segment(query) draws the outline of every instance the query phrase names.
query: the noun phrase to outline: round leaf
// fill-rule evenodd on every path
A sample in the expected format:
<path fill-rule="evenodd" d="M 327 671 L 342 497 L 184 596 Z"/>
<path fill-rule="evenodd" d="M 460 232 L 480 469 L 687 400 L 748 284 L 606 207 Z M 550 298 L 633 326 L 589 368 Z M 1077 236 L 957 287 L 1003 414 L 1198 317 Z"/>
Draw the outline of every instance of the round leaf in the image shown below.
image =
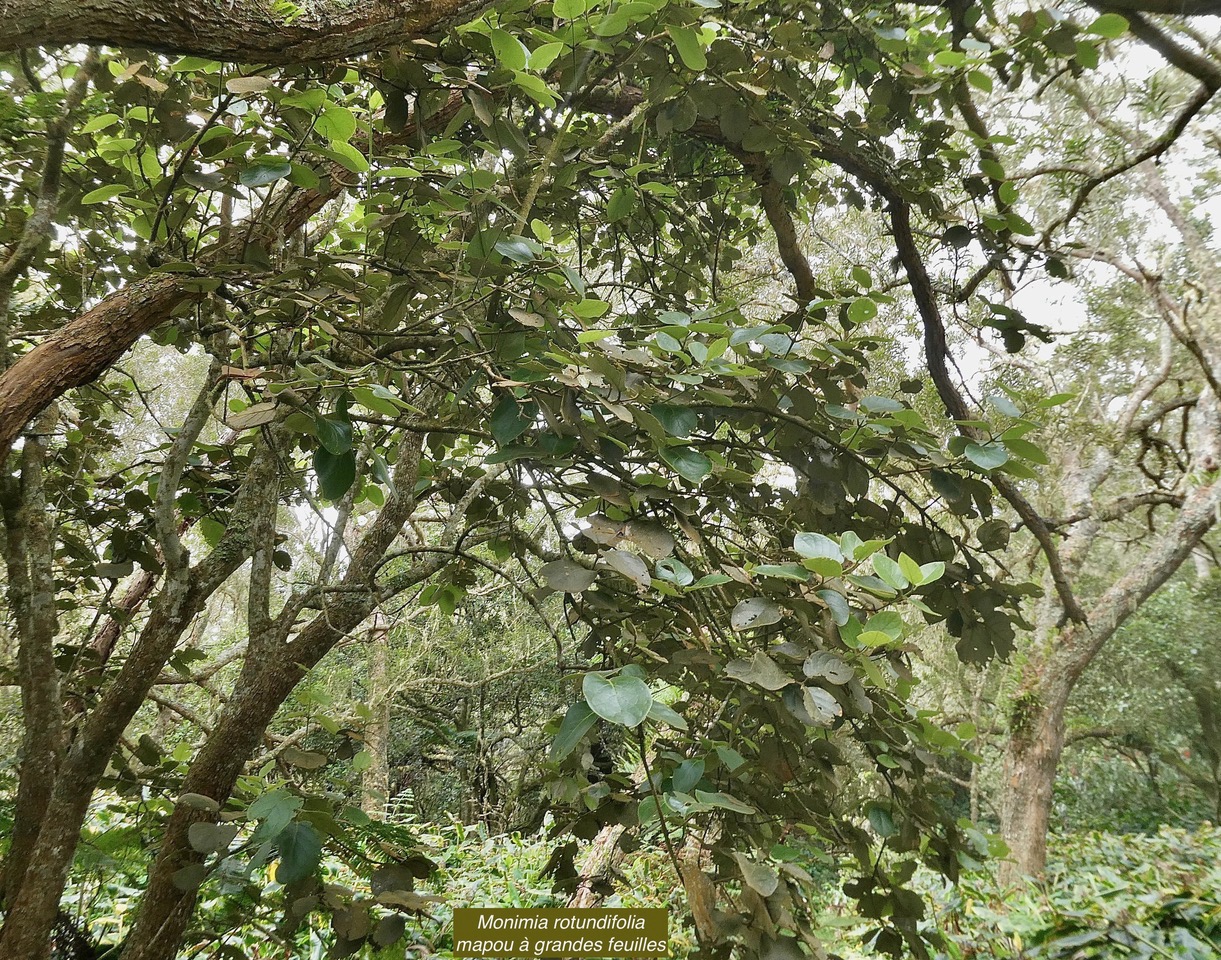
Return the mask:
<path fill-rule="evenodd" d="M 731 628 L 736 631 L 743 631 L 752 628 L 766 626 L 778 622 L 781 618 L 781 610 L 775 602 L 763 597 L 756 597 L 739 602 L 731 615 Z"/>
<path fill-rule="evenodd" d="M 547 585 L 554 590 L 566 593 L 579 593 L 588 588 L 593 584 L 597 576 L 595 572 L 570 559 L 563 559 L 547 563 L 541 568 L 540 573 Z"/>
<path fill-rule="evenodd" d="M 652 695 L 646 683 L 637 677 L 620 675 L 611 677 L 598 673 L 589 673 L 584 678 L 582 688 L 588 706 L 599 716 L 612 723 L 630 728 L 639 725 L 648 715 L 653 704 Z"/>

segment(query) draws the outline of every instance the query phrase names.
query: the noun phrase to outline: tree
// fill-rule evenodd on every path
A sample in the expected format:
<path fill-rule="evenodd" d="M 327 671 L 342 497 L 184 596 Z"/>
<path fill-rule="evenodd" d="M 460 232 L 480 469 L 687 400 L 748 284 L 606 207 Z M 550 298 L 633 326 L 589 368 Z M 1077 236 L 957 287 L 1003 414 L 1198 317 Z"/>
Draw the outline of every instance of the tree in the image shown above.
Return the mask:
<path fill-rule="evenodd" d="M 154 9 L 9 5 L 4 44 L 14 50 L 0 125 L 7 193 L 1 297 L 0 450 L 10 453 L 3 493 L 8 604 L 17 640 L 24 738 L 0 957 L 44 957 L 80 833 L 98 787 L 142 790 L 161 757 L 156 743 L 128 740 L 145 699 L 167 669 L 190 669 L 179 648 L 193 621 L 232 577 L 246 584 L 248 639 L 214 724 L 184 766 L 163 771 L 156 854 L 123 960 L 173 956 L 189 927 L 202 884 L 279 859 L 287 915 L 314 895 L 321 846 L 347 828 L 316 799 L 242 777 L 279 708 L 313 667 L 396 597 L 454 607 L 477 569 L 491 572 L 541 607 L 544 594 L 562 594 L 569 643 L 557 642 L 557 667 L 583 679 L 555 737 L 556 800 L 573 804 L 576 835 L 625 819 L 655 831 L 684 880 L 726 907 L 702 932 L 709 950 L 816 951 L 799 870 L 771 860 L 770 851 L 801 824 L 811 846 L 844 845 L 861 865 L 849 889 L 874 919 L 880 948 L 921 950 L 919 898 L 904 886 L 918 859 L 954 876 L 964 837 L 928 758 L 963 746 L 907 707 L 910 610 L 949 624 L 968 655 L 984 658 L 1010 641 L 1022 590 L 993 579 L 972 541 L 996 487 L 1043 544 L 1064 609 L 1077 617 L 1047 526 L 1020 491 L 1024 448 L 967 408 L 947 371 L 945 297 L 925 260 L 962 243 L 961 204 L 994 272 L 1025 228 L 987 132 L 979 133 L 966 85 L 1089 69 L 1123 18 L 998 23 L 994 50 L 972 37 L 986 21 L 976 7 L 854 10 L 644 3 L 613 7 L 559 0 L 548 9 L 397 4 Z M 823 204 L 864 209 L 888 236 L 924 334 L 932 380 L 962 434 L 920 416 L 909 399 L 870 392 L 874 319 L 906 306 L 876 263 L 824 279 L 801 247 L 800 227 Z M 114 365 L 144 335 L 165 349 L 208 358 L 186 417 L 133 456 L 127 408 L 143 404 L 155 379 Z M 625 730 L 645 777 L 615 774 L 593 791 L 575 750 L 606 724 Z M 778 306 L 740 261 L 767 233 L 788 273 L 789 303 Z M 330 905 L 344 947 L 363 941 L 373 897 Z M 1034 326 L 1011 310 L 989 303 L 988 319 L 1015 348 Z M 305 511 L 324 528 L 315 553 L 280 543 Z M 77 40 L 105 45 L 81 57 L 40 48 Z M 857 756 L 869 775 L 852 793 L 841 782 Z M 688 834 L 709 848 L 678 863 Z"/>

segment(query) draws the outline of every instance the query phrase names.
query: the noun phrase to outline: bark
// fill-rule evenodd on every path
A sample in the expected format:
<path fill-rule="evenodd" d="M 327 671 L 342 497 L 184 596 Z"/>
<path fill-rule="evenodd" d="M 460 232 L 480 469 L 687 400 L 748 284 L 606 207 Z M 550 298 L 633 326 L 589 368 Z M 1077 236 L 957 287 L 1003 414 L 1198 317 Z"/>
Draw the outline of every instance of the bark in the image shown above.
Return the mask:
<path fill-rule="evenodd" d="M 17 666 L 21 693 L 23 734 L 13 831 L 3 879 L 3 896 L 9 901 L 19 894 L 37 837 L 37 823 L 50 798 L 65 742 L 58 670 L 54 661 L 57 628 L 56 593 L 53 572 L 53 547 L 47 520 L 47 507 L 43 480 L 48 436 L 54 431 L 58 417 L 53 406 L 39 418 L 37 429 L 26 437 L 23 449 L 20 486 L 4 502 L 10 604 L 14 610 L 18 640 Z"/>
<path fill-rule="evenodd" d="M 625 856 L 624 851 L 619 842 L 625 831 L 624 825 L 611 824 L 602 828 L 583 858 L 577 885 L 570 896 L 567 904 L 569 908 L 592 908 L 598 906 L 606 897 L 605 888 L 613 879 Z"/>
<path fill-rule="evenodd" d="M 371 718 L 365 729 L 364 749 L 372 759 L 362 776 L 362 810 L 371 817 L 377 819 L 383 819 L 390 790 L 388 752 L 390 736 L 391 706 L 389 675 L 389 630 L 380 613 L 375 616 L 369 632 L 368 666 L 369 676 L 368 695 Z"/>
<path fill-rule="evenodd" d="M 1062 674 L 1046 678 L 1047 682 L 1016 698 L 1010 717 L 1011 734 L 1005 751 L 1001 800 L 1001 831 L 1010 849 L 1010 859 L 1001 865 L 1002 883 L 1015 883 L 1020 877 L 1039 874 L 1045 866 L 1055 779 L 1065 740 L 1065 712 L 1071 687 Z"/>
<path fill-rule="evenodd" d="M 300 0 L 297 11 L 284 13 L 265 0 L 185 0 L 173 3 L 127 0 L 0 0 L 0 52 L 28 47 L 89 43 L 134 47 L 243 63 L 286 64 L 343 59 L 409 43 L 413 39 L 471 19 L 487 4 L 482 0 Z"/>
<path fill-rule="evenodd" d="M 91 798 L 123 734 L 149 692 L 185 630 L 210 597 L 247 557 L 251 549 L 247 491 L 267 484 L 270 478 L 259 474 L 275 468 L 274 456 L 256 457 L 243 492 L 233 510 L 230 526 L 218 547 L 194 569 L 183 564 L 171 577 L 168 565 L 165 584 L 121 669 L 81 727 L 79 734 L 63 755 L 45 806 L 36 812 L 36 841 L 31 845 L 25 873 L 19 892 L 10 899 L 0 939 L 0 958 L 36 958 L 44 955 Z M 162 493 L 170 498 L 177 486 L 165 483 L 176 468 L 168 462 L 162 476 Z M 191 436 L 186 427 L 180 436 Z M 19 824 L 17 829 L 35 829 Z"/>

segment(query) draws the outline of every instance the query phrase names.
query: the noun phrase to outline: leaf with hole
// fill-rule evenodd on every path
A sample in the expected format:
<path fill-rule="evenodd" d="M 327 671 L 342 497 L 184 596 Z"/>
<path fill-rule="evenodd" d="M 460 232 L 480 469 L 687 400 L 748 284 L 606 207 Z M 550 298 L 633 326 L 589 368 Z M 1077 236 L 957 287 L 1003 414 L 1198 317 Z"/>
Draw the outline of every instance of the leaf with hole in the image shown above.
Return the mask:
<path fill-rule="evenodd" d="M 780 607 L 772 600 L 762 597 L 756 597 L 740 601 L 735 607 L 731 615 L 731 626 L 733 630 L 739 631 L 770 625 L 778 622 L 782 616 Z"/>
<path fill-rule="evenodd" d="M 808 678 L 823 678 L 834 684 L 843 684 L 849 682 L 854 674 L 852 667 L 835 654 L 824 651 L 818 651 L 807 657 L 803 665 L 803 671 Z"/>
<path fill-rule="evenodd" d="M 828 692 L 818 687 L 804 687 L 803 692 L 803 703 L 808 713 L 820 723 L 825 726 L 830 726 L 836 718 L 842 716 L 842 707 L 836 698 Z"/>

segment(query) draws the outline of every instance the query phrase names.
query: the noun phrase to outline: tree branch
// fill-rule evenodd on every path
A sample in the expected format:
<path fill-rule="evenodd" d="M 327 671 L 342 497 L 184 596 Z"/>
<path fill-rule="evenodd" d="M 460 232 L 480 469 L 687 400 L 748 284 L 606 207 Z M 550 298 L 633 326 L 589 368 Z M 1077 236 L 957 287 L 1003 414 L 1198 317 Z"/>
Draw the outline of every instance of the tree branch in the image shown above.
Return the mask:
<path fill-rule="evenodd" d="M 301 3 L 296 14 L 278 13 L 274 4 L 257 0 L 180 0 L 171 4 L 138 0 L 0 0 L 0 52 L 38 46 L 54 47 L 83 43 L 138 47 L 167 53 L 196 55 L 222 61 L 269 64 L 292 64 L 322 60 L 337 60 L 390 48 L 473 18 L 487 5 L 487 0 L 329 0 Z"/>

